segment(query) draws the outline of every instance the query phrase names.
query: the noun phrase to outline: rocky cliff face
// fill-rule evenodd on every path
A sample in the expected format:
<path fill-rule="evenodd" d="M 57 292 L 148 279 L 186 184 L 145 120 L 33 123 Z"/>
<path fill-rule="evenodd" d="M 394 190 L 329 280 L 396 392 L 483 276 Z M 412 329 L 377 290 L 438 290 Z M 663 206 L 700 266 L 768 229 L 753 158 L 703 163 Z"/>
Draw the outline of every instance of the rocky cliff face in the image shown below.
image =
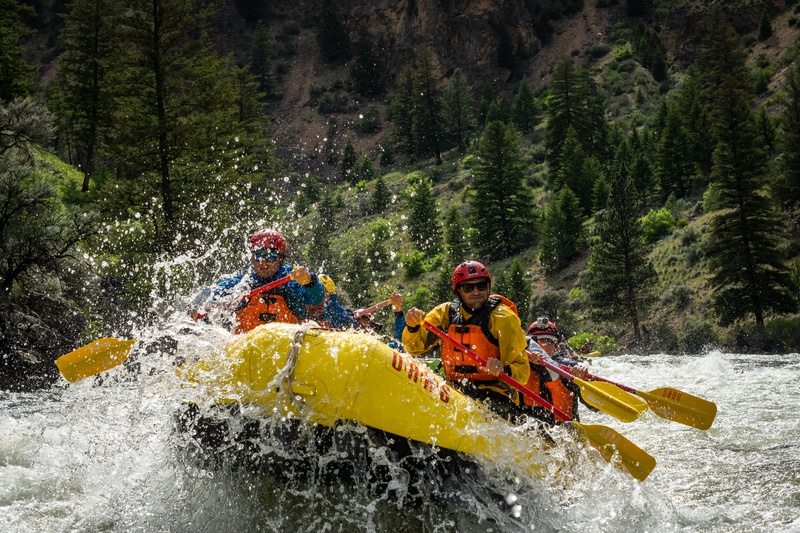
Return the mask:
<path fill-rule="evenodd" d="M 517 53 L 534 54 L 542 45 L 534 30 L 533 19 L 523 0 L 451 0 L 447 1 L 427 0 L 342 0 L 339 4 L 342 19 L 353 40 L 361 24 L 366 24 L 374 36 L 390 72 L 395 73 L 415 57 L 419 44 L 425 42 L 430 45 L 442 74 L 448 76 L 455 68 L 470 69 L 492 68 L 496 65 L 497 49 L 500 37 L 489 22 L 494 17 L 505 25 Z M 278 0 L 270 4 L 270 10 L 279 15 L 297 19 L 309 13 L 319 12 L 323 1 L 314 0 L 304 1 Z"/>

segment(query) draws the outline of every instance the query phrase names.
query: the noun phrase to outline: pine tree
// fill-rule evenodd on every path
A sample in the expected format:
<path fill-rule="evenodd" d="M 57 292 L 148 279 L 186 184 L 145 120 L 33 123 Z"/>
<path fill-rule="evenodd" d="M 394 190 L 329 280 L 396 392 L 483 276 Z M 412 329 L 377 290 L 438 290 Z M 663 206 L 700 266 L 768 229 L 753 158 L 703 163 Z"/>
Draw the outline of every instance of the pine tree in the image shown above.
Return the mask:
<path fill-rule="evenodd" d="M 585 245 L 585 231 L 583 227 L 578 199 L 568 187 L 564 187 L 560 192 L 557 198 L 553 198 L 549 203 L 545 213 L 542 225 L 540 245 L 540 261 L 548 272 L 553 272 L 565 266 Z"/>
<path fill-rule="evenodd" d="M 678 197 L 683 198 L 690 188 L 692 174 L 694 167 L 691 160 L 685 156 L 690 152 L 689 136 L 683 126 L 678 106 L 669 106 L 664 128 L 661 135 L 656 156 L 659 181 L 662 192 L 665 196 L 672 192 Z"/>
<path fill-rule="evenodd" d="M 416 77 L 411 67 L 407 66 L 403 68 L 402 76 L 396 85 L 396 92 L 391 102 L 390 120 L 394 123 L 393 137 L 398 149 L 413 162 L 416 151 L 416 140 L 414 128 L 415 105 L 416 99 Z"/>
<path fill-rule="evenodd" d="M 372 181 L 375 177 L 376 172 L 373 167 L 373 161 L 366 153 L 353 167 L 350 173 L 350 183 L 354 185 L 360 182 L 365 182 Z"/>
<path fill-rule="evenodd" d="M 389 278 L 392 267 L 391 259 L 387 246 L 390 236 L 389 223 L 384 219 L 377 219 L 366 227 L 370 237 L 365 250 L 366 261 L 369 265 L 373 280 L 380 282 Z"/>
<path fill-rule="evenodd" d="M 765 105 L 761 105 L 759 109 L 755 124 L 756 132 L 763 140 L 765 149 L 770 154 L 774 148 L 777 135 L 777 127 L 774 120 L 768 114 Z"/>
<path fill-rule="evenodd" d="M 513 119 L 516 126 L 523 134 L 527 134 L 531 132 L 540 121 L 539 111 L 535 96 L 526 77 L 523 76 L 522 80 L 519 82 L 513 105 Z"/>
<path fill-rule="evenodd" d="M 408 229 L 409 236 L 420 251 L 435 253 L 440 248 L 440 230 L 438 222 L 436 202 L 434 198 L 431 183 L 426 177 L 411 177 L 408 192 L 408 204 L 409 208 Z"/>
<path fill-rule="evenodd" d="M 456 69 L 451 77 L 449 85 L 444 89 L 443 94 L 445 109 L 445 120 L 449 127 L 449 133 L 456 138 L 458 149 L 463 152 L 466 148 L 466 144 L 468 140 L 468 133 L 475 128 L 475 120 L 473 112 L 474 106 L 474 100 L 471 87 L 462 73 L 460 69 Z"/>
<path fill-rule="evenodd" d="M 757 325 L 763 326 L 765 314 L 771 311 L 781 313 L 794 311 L 797 305 L 789 290 L 791 283 L 778 246 L 783 230 L 780 219 L 765 195 L 764 186 L 768 172 L 767 159 L 756 131 L 747 77 L 746 55 L 733 28 L 724 21 L 720 12 L 715 10 L 703 56 L 710 73 L 707 91 L 713 107 L 712 116 L 717 144 L 714 154 L 714 165 L 711 176 L 718 195 L 719 208 L 709 225 L 709 241 L 706 251 L 711 280 L 713 306 L 721 324 L 727 325 L 753 314 Z"/>
<path fill-rule="evenodd" d="M 379 161 L 379 165 L 384 168 L 390 167 L 395 163 L 393 151 L 393 148 L 389 142 L 381 146 L 381 151 Z"/>
<path fill-rule="evenodd" d="M 513 124 L 513 106 L 507 95 L 503 93 L 498 100 L 492 102 L 487 113 L 487 124 L 496 121 L 500 121 L 506 124 Z"/>
<path fill-rule="evenodd" d="M 590 275 L 587 283 L 590 305 L 596 310 L 594 314 L 596 319 L 626 320 L 631 324 L 635 338 L 640 339 L 640 316 L 648 310 L 653 300 L 652 287 L 657 275 L 646 256 L 648 251 L 643 242 L 643 232 L 638 214 L 639 204 L 630 177 L 618 172 L 614 178 L 606 208 L 606 215 L 597 227 L 598 238 L 593 246 L 588 268 Z"/>
<path fill-rule="evenodd" d="M 434 156 L 436 165 L 441 165 L 442 161 L 441 154 L 443 147 L 444 128 L 443 111 L 444 106 L 438 79 L 433 62 L 433 58 L 428 47 L 423 44 L 416 59 L 418 66 L 415 74 L 417 83 L 417 89 L 415 101 L 414 125 L 415 143 L 418 154 L 422 156 Z"/>
<path fill-rule="evenodd" d="M 341 280 L 341 285 L 345 292 L 353 307 L 366 307 L 372 303 L 373 298 L 372 293 L 373 281 L 370 263 L 365 260 L 366 252 L 363 248 L 348 248 L 341 253 L 340 264 L 347 266 Z"/>
<path fill-rule="evenodd" d="M 93 0 L 74 0 L 70 5 L 69 13 L 65 17 L 65 26 L 61 32 L 61 46 L 63 52 L 59 59 L 57 79 L 61 101 L 59 107 L 59 134 L 69 138 L 72 145 L 78 147 L 79 160 L 84 173 L 84 178 L 81 191 L 88 192 L 90 180 L 95 175 L 95 160 L 98 154 L 98 148 L 106 139 L 112 129 L 113 113 L 115 103 L 112 77 L 115 66 L 120 60 L 120 42 L 115 19 L 122 8 L 115 1 Z"/>
<path fill-rule="evenodd" d="M 508 272 L 502 272 L 496 285 L 492 287 L 492 292 L 503 295 L 516 304 L 518 309 L 521 314 L 528 309 L 533 291 L 531 284 L 525 277 L 525 270 L 519 259 L 514 259 Z"/>
<path fill-rule="evenodd" d="M 317 42 L 323 57 L 326 62 L 343 62 L 349 60 L 352 56 L 352 50 L 350 41 L 346 31 L 340 20 L 337 5 L 333 2 L 323 2 L 321 11 L 318 17 L 319 23 L 317 37 Z"/>
<path fill-rule="evenodd" d="M 559 163 L 554 186 L 556 193 L 565 187 L 570 189 L 579 199 L 580 207 L 584 214 L 589 214 L 592 206 L 592 200 L 591 196 L 594 183 L 591 176 L 587 175 L 585 166 L 587 159 L 586 155 L 578 140 L 574 129 L 570 127 L 559 159 Z"/>
<path fill-rule="evenodd" d="M 469 259 L 471 255 L 470 245 L 467 236 L 467 232 L 465 226 L 466 223 L 457 206 L 453 205 L 447 214 L 445 225 L 446 230 L 445 237 L 447 248 L 448 259 L 451 264 L 459 264 Z"/>
<path fill-rule="evenodd" d="M 373 43 L 373 38 L 366 25 L 362 25 L 359 30 L 357 40 L 354 45 L 355 59 L 351 72 L 355 88 L 358 93 L 365 96 L 371 96 L 381 94 L 385 91 L 384 68 L 383 62 Z"/>
<path fill-rule="evenodd" d="M 480 102 L 478 110 L 478 124 L 483 127 L 487 124 L 487 117 L 491 104 L 496 100 L 490 84 L 486 83 L 483 88 Z"/>
<path fill-rule="evenodd" d="M 0 101 L 10 102 L 18 97 L 26 97 L 33 82 L 37 68 L 26 63 L 24 56 L 24 50 L 23 41 L 37 33 L 22 22 L 23 17 L 32 17 L 36 14 L 34 8 L 28 5 L 22 5 L 15 0 L 0 0 L 0 52 Z"/>
<path fill-rule="evenodd" d="M 767 39 L 772 36 L 773 32 L 772 22 L 766 9 L 762 9 L 759 22 L 758 33 L 758 37 L 761 42 Z"/>
<path fill-rule="evenodd" d="M 432 291 L 433 301 L 438 302 L 443 302 L 452 300 L 454 296 L 452 292 L 452 270 L 443 266 L 439 271 L 437 275 L 435 284 Z"/>
<path fill-rule="evenodd" d="M 342 174 L 345 180 L 352 185 L 355 185 L 358 181 L 353 174 L 353 169 L 356 164 L 358 159 L 355 148 L 350 139 L 349 138 L 343 151 L 342 161 L 341 166 Z"/>
<path fill-rule="evenodd" d="M 340 210 L 335 196 L 331 189 L 327 189 L 323 194 L 318 204 L 317 209 L 321 225 L 329 231 L 335 231 L 338 225 L 337 222 L 337 217 Z"/>
<path fill-rule="evenodd" d="M 593 201 L 593 211 L 596 212 L 606 209 L 606 205 L 611 191 L 610 185 L 606 179 L 602 176 L 596 180 L 594 185 L 592 197 Z"/>
<path fill-rule="evenodd" d="M 391 202 L 392 194 L 385 182 L 383 175 L 379 175 L 375 183 L 375 188 L 370 203 L 370 213 L 375 214 L 383 212 L 388 207 Z"/>
<path fill-rule="evenodd" d="M 525 183 L 523 169 L 520 159 L 519 136 L 513 126 L 497 121 L 489 124 L 486 128 L 477 155 L 470 201 L 470 208 L 473 227 L 477 228 L 477 237 L 476 248 L 481 255 L 493 258 L 504 257 L 527 246 L 531 240 L 534 222 L 530 214 L 533 204 L 531 192 Z"/>
<path fill-rule="evenodd" d="M 310 266 L 317 272 L 335 276 L 336 268 L 334 264 L 334 255 L 332 251 L 330 237 L 331 233 L 331 229 L 321 218 L 313 227 L 311 233 L 309 246 L 307 252 L 307 256 Z"/>
<path fill-rule="evenodd" d="M 206 238 L 211 234 L 196 223 L 208 201 L 218 202 L 214 224 L 224 224 L 228 216 L 242 215 L 238 193 L 230 194 L 241 180 L 259 183 L 272 163 L 269 144 L 261 137 L 251 137 L 238 121 L 238 110 L 230 63 L 217 57 L 203 31 L 207 24 L 207 13 L 197 2 L 181 0 L 133 0 L 129 9 L 123 11 L 117 27 L 121 40 L 126 43 L 116 84 L 117 98 L 113 152 L 121 181 L 108 194 L 107 205 L 121 213 L 133 207 L 144 213 L 148 236 L 143 246 L 164 251 L 190 245 L 194 238 Z"/>
<path fill-rule="evenodd" d="M 783 82 L 784 102 L 784 110 L 780 118 L 781 128 L 778 143 L 783 155 L 779 173 L 774 186 L 774 197 L 779 199 L 782 205 L 786 207 L 794 207 L 800 204 L 800 68 L 793 64 L 788 70 Z"/>
<path fill-rule="evenodd" d="M 267 28 L 260 19 L 256 24 L 249 52 L 251 73 L 252 72 L 259 85 L 259 90 L 268 95 L 274 94 L 275 90 L 275 81 L 271 73 L 274 66 L 273 58 L 277 55 L 272 37 Z"/>
<path fill-rule="evenodd" d="M 596 84 L 586 69 L 576 70 L 571 57 L 563 55 L 559 60 L 553 72 L 552 93 L 548 100 L 547 111 L 546 144 L 547 158 L 552 172 L 558 172 L 559 156 L 570 127 L 574 129 L 580 143 L 587 155 L 596 157 L 602 162 L 607 159 L 608 127 L 605 117 L 605 104 Z"/>

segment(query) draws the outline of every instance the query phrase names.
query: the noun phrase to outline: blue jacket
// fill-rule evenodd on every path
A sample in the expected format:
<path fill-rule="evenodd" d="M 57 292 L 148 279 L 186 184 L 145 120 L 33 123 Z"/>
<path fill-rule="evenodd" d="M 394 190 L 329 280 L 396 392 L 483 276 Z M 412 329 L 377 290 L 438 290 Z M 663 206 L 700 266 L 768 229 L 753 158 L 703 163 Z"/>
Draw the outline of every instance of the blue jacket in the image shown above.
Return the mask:
<path fill-rule="evenodd" d="M 291 265 L 283 264 L 271 279 L 265 279 L 255 274 L 252 264 L 244 273 L 222 280 L 217 284 L 211 301 L 216 301 L 235 292 L 241 292 L 242 296 L 251 291 L 278 279 L 290 275 L 293 269 Z M 311 280 L 309 285 L 303 286 L 291 279 L 286 285 L 286 302 L 292 313 L 300 319 L 304 318 L 306 305 L 317 305 L 323 302 L 324 290 L 315 273 L 311 273 Z M 234 287 L 240 290 L 234 291 Z"/>
<path fill-rule="evenodd" d="M 359 326 L 355 319 L 352 311 L 344 308 L 338 301 L 336 294 L 331 294 L 324 304 L 324 313 L 325 319 L 328 323 L 329 327 L 336 329 L 341 329 L 358 328 Z"/>

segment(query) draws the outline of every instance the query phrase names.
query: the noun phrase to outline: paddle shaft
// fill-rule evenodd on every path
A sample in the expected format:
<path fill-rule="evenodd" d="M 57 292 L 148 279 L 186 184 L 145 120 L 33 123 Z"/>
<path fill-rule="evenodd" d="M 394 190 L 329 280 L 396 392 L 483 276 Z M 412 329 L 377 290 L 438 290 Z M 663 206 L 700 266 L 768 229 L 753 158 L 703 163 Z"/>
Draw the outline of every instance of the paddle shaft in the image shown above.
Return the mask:
<path fill-rule="evenodd" d="M 354 317 L 357 318 L 364 315 L 376 310 L 380 309 L 390 304 L 391 304 L 391 300 L 386 300 L 384 301 L 364 309 L 361 309 L 354 311 Z"/>
<path fill-rule="evenodd" d="M 246 299 L 251 298 L 257 295 L 270 290 L 276 287 L 286 283 L 292 280 L 293 276 L 291 274 L 271 282 L 256 289 L 255 289 L 244 296 L 238 301 L 242 301 Z M 227 304 L 220 303 L 218 304 L 214 304 L 205 310 L 209 312 L 210 309 L 226 305 Z M 207 316 L 208 312 L 204 314 L 196 316 L 198 320 Z"/>
<path fill-rule="evenodd" d="M 601 377 L 586 373 L 585 379 L 591 381 L 599 381 L 608 383 L 617 387 L 627 392 L 634 394 L 638 393 L 637 390 Z M 554 370 L 560 373 L 565 371 L 563 369 L 570 368 L 566 365 L 561 365 L 561 368 L 558 370 Z"/>
<path fill-rule="evenodd" d="M 501 372 L 497 377 L 515 388 L 565 421 L 569 421 L 572 419 L 550 403 L 545 400 L 524 385 L 515 380 L 506 374 Z M 426 321 L 423 322 L 424 327 L 444 340 L 454 345 L 475 360 L 485 366 L 487 365 L 487 360 L 481 357 L 446 333 Z"/>

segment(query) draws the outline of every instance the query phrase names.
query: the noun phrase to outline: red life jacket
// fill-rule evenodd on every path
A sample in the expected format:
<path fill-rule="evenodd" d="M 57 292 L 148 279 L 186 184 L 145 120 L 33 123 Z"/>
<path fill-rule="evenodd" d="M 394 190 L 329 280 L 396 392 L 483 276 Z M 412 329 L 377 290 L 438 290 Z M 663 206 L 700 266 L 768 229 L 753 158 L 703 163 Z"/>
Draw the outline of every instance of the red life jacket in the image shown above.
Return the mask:
<path fill-rule="evenodd" d="M 487 360 L 492 358 L 497 359 L 501 358 L 499 342 L 489 330 L 489 318 L 492 311 L 502 303 L 506 305 L 517 313 L 515 304 L 503 296 L 497 295 L 491 295 L 486 305 L 471 316 L 469 320 L 465 320 L 459 311 L 461 303 L 460 299 L 455 299 L 450 303 L 449 322 L 447 333 L 459 342 Z M 443 343 L 441 350 L 441 358 L 446 378 L 452 381 L 457 381 L 465 378 L 474 381 L 497 381 L 498 378 L 485 371 L 479 370 L 481 366 L 471 357 L 449 343 Z"/>
<path fill-rule="evenodd" d="M 285 301 L 286 293 L 286 285 L 282 285 L 248 299 L 243 300 L 235 310 L 236 324 L 235 333 L 239 334 L 248 332 L 260 325 L 272 322 L 299 323 L 299 319 L 291 310 Z"/>
<path fill-rule="evenodd" d="M 538 393 L 540 397 L 548 401 L 555 407 L 572 418 L 574 417 L 573 412 L 574 400 L 573 393 L 566 389 L 566 388 L 559 378 L 552 381 L 547 381 L 540 378 L 538 370 L 544 367 L 531 364 L 531 371 L 529 379 L 526 385 L 531 390 Z M 531 406 L 536 405 L 534 401 L 525 395 L 524 400 L 526 405 Z"/>

